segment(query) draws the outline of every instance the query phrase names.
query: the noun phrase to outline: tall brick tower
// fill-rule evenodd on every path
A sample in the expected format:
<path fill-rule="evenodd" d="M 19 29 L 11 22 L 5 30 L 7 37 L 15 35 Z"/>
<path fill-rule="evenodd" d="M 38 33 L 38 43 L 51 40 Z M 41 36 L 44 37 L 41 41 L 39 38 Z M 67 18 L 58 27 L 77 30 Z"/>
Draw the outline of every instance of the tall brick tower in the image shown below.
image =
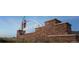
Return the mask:
<path fill-rule="evenodd" d="M 25 34 L 25 30 L 24 30 L 26 27 L 26 21 L 24 16 L 20 27 L 22 28 L 18 30 L 17 31 L 17 39 L 21 38 L 19 37 Z"/>

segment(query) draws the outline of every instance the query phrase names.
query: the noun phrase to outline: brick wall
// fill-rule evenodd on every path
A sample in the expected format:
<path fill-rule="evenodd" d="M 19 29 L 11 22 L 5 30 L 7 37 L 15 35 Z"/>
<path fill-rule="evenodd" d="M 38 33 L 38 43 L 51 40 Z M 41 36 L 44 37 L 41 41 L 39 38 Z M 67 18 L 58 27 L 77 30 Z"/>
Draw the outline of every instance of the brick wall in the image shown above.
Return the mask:
<path fill-rule="evenodd" d="M 71 29 L 71 25 L 68 23 L 63 23 L 60 21 L 56 19 L 52 20 L 50 20 L 45 22 L 45 26 L 41 27 L 35 29 L 35 32 L 31 33 L 26 33 L 25 35 L 25 31 L 21 30 L 18 30 L 17 33 L 17 38 L 18 40 L 22 40 L 24 42 L 70 42 L 78 40 L 77 41 L 79 40 L 79 36 L 74 35 L 76 34 L 71 34 L 72 30 Z M 64 36 L 63 37 L 63 35 L 64 35 Z"/>

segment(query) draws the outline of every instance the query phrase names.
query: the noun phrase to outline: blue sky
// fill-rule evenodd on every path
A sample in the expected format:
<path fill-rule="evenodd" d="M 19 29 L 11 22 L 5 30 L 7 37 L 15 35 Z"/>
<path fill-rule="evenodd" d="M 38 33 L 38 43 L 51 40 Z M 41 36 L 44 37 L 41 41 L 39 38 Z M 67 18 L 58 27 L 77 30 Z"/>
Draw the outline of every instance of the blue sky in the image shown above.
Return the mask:
<path fill-rule="evenodd" d="M 64 22 L 70 22 L 68 23 L 72 24 L 72 30 L 79 31 L 79 16 L 26 16 L 26 20 L 28 20 L 29 21 L 27 25 L 26 32 L 28 33 L 29 32 L 33 32 L 34 30 L 34 28 L 44 25 L 44 22 L 48 20 L 56 18 Z M 20 27 L 22 20 L 23 16 L 0 16 L 0 37 L 3 36 L 1 37 L 5 36 L 3 37 L 8 36 L 16 36 L 16 32 Z"/>

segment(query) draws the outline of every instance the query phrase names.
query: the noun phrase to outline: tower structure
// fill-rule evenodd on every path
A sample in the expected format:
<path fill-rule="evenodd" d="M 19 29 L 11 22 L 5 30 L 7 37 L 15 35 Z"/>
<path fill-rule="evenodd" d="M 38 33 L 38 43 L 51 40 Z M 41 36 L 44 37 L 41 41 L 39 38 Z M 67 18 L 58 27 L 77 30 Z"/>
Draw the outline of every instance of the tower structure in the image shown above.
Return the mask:
<path fill-rule="evenodd" d="M 24 30 L 26 27 L 26 22 L 25 15 L 22 20 L 21 26 L 21 30 Z"/>
<path fill-rule="evenodd" d="M 25 15 L 22 19 L 22 22 L 20 27 L 22 28 L 18 30 L 17 31 L 17 38 L 18 40 L 20 36 L 25 34 L 26 31 L 24 30 L 26 27 L 26 22 Z"/>

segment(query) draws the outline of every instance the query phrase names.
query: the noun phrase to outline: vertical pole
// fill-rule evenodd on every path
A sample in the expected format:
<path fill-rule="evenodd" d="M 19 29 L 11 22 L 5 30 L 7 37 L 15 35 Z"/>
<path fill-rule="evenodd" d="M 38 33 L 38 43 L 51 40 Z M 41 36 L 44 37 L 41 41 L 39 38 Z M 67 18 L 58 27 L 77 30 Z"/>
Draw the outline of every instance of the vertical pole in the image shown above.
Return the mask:
<path fill-rule="evenodd" d="M 24 19 L 25 21 L 25 16 L 23 16 L 21 26 L 21 30 L 24 30 L 25 26 L 26 25 Z"/>

